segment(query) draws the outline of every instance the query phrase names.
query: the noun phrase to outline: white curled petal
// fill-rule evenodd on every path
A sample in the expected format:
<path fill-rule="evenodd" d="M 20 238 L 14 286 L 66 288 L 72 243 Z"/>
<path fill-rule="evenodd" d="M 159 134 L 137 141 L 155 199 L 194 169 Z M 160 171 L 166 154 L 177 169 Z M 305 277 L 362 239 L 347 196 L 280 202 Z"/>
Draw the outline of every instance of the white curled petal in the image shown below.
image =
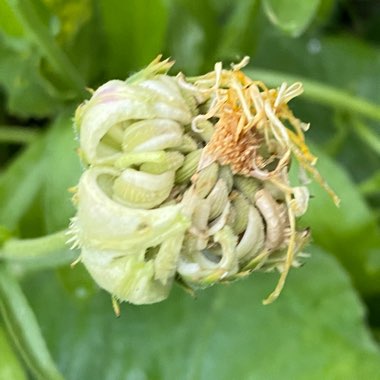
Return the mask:
<path fill-rule="evenodd" d="M 310 197 L 308 188 L 304 186 L 300 186 L 298 187 L 294 187 L 293 189 L 293 193 L 294 199 L 291 200 L 290 205 L 296 217 L 300 217 L 300 216 L 304 215 L 307 210 L 308 206 L 309 198 Z"/>
<path fill-rule="evenodd" d="M 191 119 L 191 114 L 185 103 L 182 105 L 165 98 L 161 98 L 157 99 L 157 95 L 152 91 L 118 81 L 111 81 L 112 83 L 100 87 L 95 93 L 92 99 L 82 106 L 76 117 L 80 133 L 80 142 L 82 151 L 87 161 L 90 163 L 96 162 L 97 156 L 97 148 L 100 141 L 105 135 L 114 125 L 128 120 L 145 119 L 169 119 L 177 121 L 183 124 L 189 123 Z"/>
<path fill-rule="evenodd" d="M 138 86 L 142 88 L 146 88 L 150 90 L 155 92 L 159 96 L 165 98 L 169 101 L 183 106 L 185 103 L 182 97 L 175 79 L 164 75 L 160 75 L 153 79 L 146 80 L 139 83 Z"/>
<path fill-rule="evenodd" d="M 273 250 L 277 249 L 283 244 L 285 236 L 285 226 L 283 218 L 281 217 L 282 213 L 282 210 L 279 204 L 275 201 L 271 195 L 267 190 L 261 189 L 255 195 L 255 204 L 257 208 L 260 212 L 264 219 L 266 226 L 266 240 L 265 244 L 267 249 Z"/>
<path fill-rule="evenodd" d="M 115 296 L 120 300 L 130 302 L 134 304 L 148 304 L 163 301 L 168 295 L 172 285 L 173 278 L 167 280 L 165 285 L 160 281 L 154 279 L 154 266 L 152 261 L 144 262 L 144 251 L 130 251 L 127 255 L 122 251 L 112 250 L 108 251 L 102 249 L 88 248 L 84 246 L 81 253 L 81 258 L 83 263 L 98 285 L 106 290 Z"/>
<path fill-rule="evenodd" d="M 236 248 L 236 253 L 238 258 L 241 259 L 248 260 L 256 255 L 261 248 L 263 247 L 265 235 L 264 232 L 264 225 L 260 214 L 254 206 L 250 206 L 248 214 L 248 224 L 243 236 L 240 241 Z"/>
<path fill-rule="evenodd" d="M 106 249 L 127 249 L 135 247 L 143 248 L 160 244 L 167 238 L 177 234 L 187 228 L 189 224 L 189 219 L 183 215 L 181 205 L 164 206 L 158 209 L 149 210 L 131 209 L 111 199 L 100 186 L 98 180 L 101 175 L 113 175 L 114 171 L 107 169 L 93 169 L 86 170 L 82 176 L 79 184 L 78 193 L 79 198 L 77 220 L 78 240 L 82 246 L 91 246 Z"/>
<path fill-rule="evenodd" d="M 167 239 L 162 243 L 155 259 L 154 258 L 154 263 L 155 279 L 160 281 L 161 283 L 165 285 L 169 282 L 171 282 L 176 272 L 181 249 L 184 236 L 184 232 L 177 235 Z"/>
<path fill-rule="evenodd" d="M 167 171 L 161 174 L 152 174 L 139 171 L 132 169 L 125 169 L 118 178 L 114 181 L 113 188 L 113 198 L 117 201 L 125 206 L 135 209 L 139 208 L 150 209 L 159 205 L 168 197 L 172 188 L 174 181 L 174 171 Z"/>
<path fill-rule="evenodd" d="M 207 252 L 198 251 L 194 252 L 191 258 L 187 258 L 181 257 L 178 264 L 178 273 L 187 281 L 194 283 L 200 282 L 204 285 L 210 285 L 216 281 L 226 278 L 237 273 L 238 269 L 238 259 L 236 253 L 236 244 L 237 240 L 232 231 L 227 225 L 224 228 L 216 233 L 213 240 L 221 245 L 221 257 L 218 263 L 208 258 Z"/>
<path fill-rule="evenodd" d="M 142 102 L 130 99 L 126 99 L 93 105 L 83 116 L 82 123 L 80 127 L 80 141 L 81 149 L 87 161 L 90 163 L 96 162 L 97 156 L 97 148 L 100 141 L 111 128 L 113 126 L 118 123 L 131 119 L 149 118 L 150 114 L 152 118 L 154 117 L 153 108 Z"/>
<path fill-rule="evenodd" d="M 181 144 L 183 140 L 183 129 L 178 122 L 168 119 L 156 119 L 152 120 L 144 120 L 136 122 L 127 127 L 123 136 L 123 150 L 126 151 L 142 152 L 147 151 L 155 151 L 175 147 Z"/>
<path fill-rule="evenodd" d="M 208 233 L 210 236 L 215 234 L 219 231 L 224 227 L 225 227 L 230 210 L 231 206 L 231 202 L 229 200 L 226 204 L 224 209 L 221 215 L 212 222 L 210 223 L 210 227 Z"/>
<path fill-rule="evenodd" d="M 220 244 L 222 248 L 222 258 L 220 262 L 220 268 L 223 268 L 227 273 L 229 275 L 235 274 L 238 270 L 238 259 L 236 253 L 236 249 L 237 237 L 233 233 L 232 229 L 228 226 L 225 226 L 222 230 L 218 231 L 214 236 L 214 240 Z"/>

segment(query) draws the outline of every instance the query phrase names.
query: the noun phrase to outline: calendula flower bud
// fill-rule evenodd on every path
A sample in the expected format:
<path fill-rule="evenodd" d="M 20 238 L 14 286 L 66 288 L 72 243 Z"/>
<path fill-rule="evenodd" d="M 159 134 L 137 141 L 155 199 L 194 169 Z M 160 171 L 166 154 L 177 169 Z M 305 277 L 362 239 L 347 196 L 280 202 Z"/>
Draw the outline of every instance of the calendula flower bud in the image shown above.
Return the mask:
<path fill-rule="evenodd" d="M 228 282 L 245 276 L 254 271 L 278 269 L 281 273 L 278 285 L 265 302 L 272 302 L 280 293 L 290 267 L 298 264 L 298 257 L 309 236 L 309 230 L 297 230 L 296 219 L 307 211 L 309 195 L 305 181 L 305 172 L 311 173 L 338 202 L 336 197 L 314 168 L 316 160 L 305 145 L 303 133 L 308 127 L 294 116 L 287 103 L 302 92 L 302 84 L 281 85 L 279 89 L 269 89 L 261 82 L 251 80 L 240 71 L 247 60 L 229 70 L 223 70 L 219 62 L 214 71 L 200 77 L 188 78 L 181 74 L 174 77 L 166 75 L 173 63 L 158 58 L 145 69 L 125 81 L 112 80 L 95 91 L 90 100 L 81 105 L 76 112 L 75 121 L 80 140 L 80 155 L 86 166 L 74 198 L 78 211 L 71 224 L 71 241 L 82 250 L 80 259 L 98 284 L 118 299 L 140 304 L 157 302 L 167 298 L 174 280 L 192 289 L 204 287 L 220 282 Z M 288 173 L 292 156 L 298 161 L 302 180 L 296 184 L 290 183 Z"/>

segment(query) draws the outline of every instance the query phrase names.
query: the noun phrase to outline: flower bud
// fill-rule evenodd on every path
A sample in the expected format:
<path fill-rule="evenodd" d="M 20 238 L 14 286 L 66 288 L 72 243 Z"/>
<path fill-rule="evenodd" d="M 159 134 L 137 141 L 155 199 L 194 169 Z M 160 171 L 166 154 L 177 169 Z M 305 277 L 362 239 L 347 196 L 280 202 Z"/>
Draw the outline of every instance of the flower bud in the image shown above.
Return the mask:
<path fill-rule="evenodd" d="M 71 241 L 81 248 L 81 260 L 96 282 L 118 299 L 137 304 L 159 302 L 168 296 L 175 279 L 194 289 L 239 279 L 254 271 L 279 269 L 281 277 L 275 290 L 265 302 L 272 302 L 280 293 L 290 267 L 298 264 L 297 258 L 308 239 L 309 230 L 297 230 L 296 218 L 304 214 L 308 206 L 309 193 L 304 183 L 291 184 L 288 174 L 292 155 L 299 163 L 301 172 L 307 171 L 316 178 L 329 193 L 333 194 L 314 167 L 316 159 L 309 151 L 304 141 L 304 124 L 294 117 L 288 106 L 289 101 L 303 91 L 299 82 L 289 87 L 284 83 L 279 89 L 267 89 L 263 83 L 251 80 L 240 71 L 242 64 L 225 71 L 218 63 L 214 71 L 199 77 L 187 78 L 181 74 L 174 77 L 167 75 L 171 62 L 157 58 L 145 69 L 125 81 L 113 80 L 101 86 L 76 112 L 75 121 L 79 136 L 81 156 L 86 168 L 80 180 L 75 198 L 78 211 L 71 224 Z"/>

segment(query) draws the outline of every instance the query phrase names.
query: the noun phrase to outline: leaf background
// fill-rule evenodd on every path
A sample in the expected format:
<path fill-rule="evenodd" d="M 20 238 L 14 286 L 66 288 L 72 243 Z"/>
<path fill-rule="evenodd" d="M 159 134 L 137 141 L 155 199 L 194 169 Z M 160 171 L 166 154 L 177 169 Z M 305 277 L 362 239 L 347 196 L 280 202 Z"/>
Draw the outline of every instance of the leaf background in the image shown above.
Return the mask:
<path fill-rule="evenodd" d="M 72 269 L 62 262 L 71 255 L 66 250 L 55 252 L 61 266 L 52 262 L 11 266 L 18 277 L 56 364 L 65 379 L 310 379 L 380 379 L 379 348 L 375 338 L 380 326 L 380 312 L 379 155 L 379 121 L 360 117 L 349 110 L 343 111 L 332 104 L 327 107 L 309 101 L 306 96 L 294 101 L 295 114 L 312 125 L 309 135 L 319 159 L 319 169 L 343 200 L 338 210 L 317 185 L 313 185 L 311 207 L 301 222 L 313 229 L 312 256 L 301 269 L 293 270 L 283 293 L 275 304 L 265 307 L 260 302 L 274 287 L 278 274 L 256 274 L 248 279 L 226 286 L 216 286 L 201 293 L 194 300 L 177 287 L 166 302 L 150 306 L 122 305 L 122 316 L 118 319 L 113 314 L 110 297 L 98 289 L 81 265 Z M 74 212 L 67 189 L 76 184 L 81 172 L 71 120 L 75 107 L 86 95 L 77 91 L 65 73 L 75 70 L 85 85 L 93 89 L 110 78 L 124 79 L 161 53 L 176 60 L 176 69 L 191 75 L 211 70 L 216 60 L 237 62 L 245 55 L 251 56 L 250 73 L 257 68 L 271 69 L 331 85 L 379 105 L 380 39 L 380 10 L 376 1 L 365 2 L 324 0 L 306 2 L 302 0 L 242 0 L 238 2 L 227 0 L 142 0 L 120 1 L 0 0 L 0 127 L 38 131 L 38 136 L 26 147 L 16 146 L 0 139 L 0 213 L 0 242 L 11 235 L 26 238 L 42 236 L 65 228 Z M 6 323 L 0 317 L 0 379 L 33 378 L 6 330 Z M 67 58 L 71 66 L 53 65 L 41 41 L 31 38 L 22 5 L 34 8 L 38 17 L 37 31 L 48 34 L 47 40 Z M 370 138 L 365 139 L 362 130 L 370 131 Z"/>
<path fill-rule="evenodd" d="M 166 303 L 139 307 L 123 304 L 121 317 L 117 320 L 111 309 L 109 297 L 102 293 L 83 304 L 78 297 L 71 297 L 58 286 L 50 274 L 46 274 L 29 282 L 27 292 L 60 367 L 69 379 L 97 378 L 102 379 L 268 379 L 340 379 L 375 378 L 379 373 L 380 354 L 363 325 L 363 308 L 356 294 L 351 289 L 350 280 L 333 258 L 318 250 L 313 250 L 313 256 L 302 270 L 293 271 L 281 298 L 270 307 L 262 307 L 261 300 L 275 287 L 276 275 L 257 274 L 244 281 L 225 286 L 214 287 L 201 293 L 195 300 L 177 287 Z M 44 306 L 47 298 L 52 302 L 47 310 Z M 50 284 L 41 289 L 41 282 Z"/>

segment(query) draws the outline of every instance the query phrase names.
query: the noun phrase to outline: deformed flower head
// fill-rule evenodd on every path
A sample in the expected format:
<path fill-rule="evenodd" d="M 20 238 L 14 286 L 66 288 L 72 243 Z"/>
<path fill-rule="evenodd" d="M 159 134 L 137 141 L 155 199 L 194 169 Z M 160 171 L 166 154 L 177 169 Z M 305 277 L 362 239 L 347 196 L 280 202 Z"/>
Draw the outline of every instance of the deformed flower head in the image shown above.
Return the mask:
<path fill-rule="evenodd" d="M 265 302 L 269 303 L 279 296 L 291 265 L 297 266 L 301 250 L 308 240 L 309 230 L 297 229 L 296 218 L 304 214 L 308 206 L 309 195 L 305 181 L 292 185 L 288 176 L 291 156 L 298 161 L 303 179 L 308 171 L 338 201 L 336 197 L 314 167 L 316 160 L 307 147 L 303 133 L 309 127 L 294 116 L 287 103 L 302 92 L 302 84 L 281 85 L 279 89 L 268 89 L 263 83 L 249 79 L 241 70 L 246 60 L 228 70 L 223 70 L 219 62 L 214 71 L 200 77 L 188 78 L 181 74 L 174 77 L 166 75 L 172 62 L 158 58 L 145 69 L 125 81 L 112 80 L 95 91 L 90 99 L 77 109 L 75 120 L 80 138 L 80 154 L 86 166 L 75 195 L 78 212 L 71 225 L 72 242 L 81 248 L 81 260 L 98 284 L 119 299 L 138 304 L 157 302 L 167 298 L 174 280 L 194 290 L 220 282 L 230 282 L 256 271 L 277 269 L 282 273 L 278 285 Z"/>

